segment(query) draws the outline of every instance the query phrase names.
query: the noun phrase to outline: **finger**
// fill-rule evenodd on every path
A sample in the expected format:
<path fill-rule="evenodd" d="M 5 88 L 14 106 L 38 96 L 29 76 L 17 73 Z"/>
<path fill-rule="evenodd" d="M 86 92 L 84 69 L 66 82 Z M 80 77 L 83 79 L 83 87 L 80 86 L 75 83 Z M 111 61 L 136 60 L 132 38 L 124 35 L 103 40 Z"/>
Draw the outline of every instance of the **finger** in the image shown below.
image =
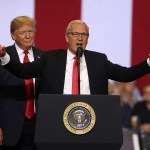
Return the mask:
<path fill-rule="evenodd" d="M 0 45 L 0 49 L 2 50 L 5 50 L 5 46 Z"/>
<path fill-rule="evenodd" d="M 5 56 L 6 52 L 6 51 L 5 47 L 0 45 L 0 57 L 1 57 Z"/>
<path fill-rule="evenodd" d="M 3 45 L 2 47 L 2 51 L 5 51 L 5 47 Z"/>

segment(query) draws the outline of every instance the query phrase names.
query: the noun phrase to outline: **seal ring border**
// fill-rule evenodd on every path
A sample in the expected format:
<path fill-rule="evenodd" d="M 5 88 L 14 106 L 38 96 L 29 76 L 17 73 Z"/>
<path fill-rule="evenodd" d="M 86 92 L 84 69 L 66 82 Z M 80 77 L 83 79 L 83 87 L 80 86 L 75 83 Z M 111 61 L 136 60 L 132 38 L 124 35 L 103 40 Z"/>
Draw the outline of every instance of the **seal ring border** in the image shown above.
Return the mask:
<path fill-rule="evenodd" d="M 79 135 L 85 134 L 89 132 L 94 126 L 96 121 L 96 116 L 94 111 L 92 107 L 88 104 L 84 102 L 75 102 L 71 104 L 65 109 L 63 116 L 63 121 L 65 126 L 71 133 Z M 68 121 L 68 115 L 70 111 L 74 108 L 76 107 L 83 107 L 87 109 L 91 115 L 91 121 L 90 123 L 86 128 L 82 129 L 76 129 L 71 126 Z"/>

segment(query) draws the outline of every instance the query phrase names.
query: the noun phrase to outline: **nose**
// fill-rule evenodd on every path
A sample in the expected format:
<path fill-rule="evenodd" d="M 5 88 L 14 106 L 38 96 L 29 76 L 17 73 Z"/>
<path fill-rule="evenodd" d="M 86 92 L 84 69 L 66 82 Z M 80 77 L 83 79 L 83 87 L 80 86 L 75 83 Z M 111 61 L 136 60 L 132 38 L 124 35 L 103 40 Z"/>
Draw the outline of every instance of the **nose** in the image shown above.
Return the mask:
<path fill-rule="evenodd" d="M 29 32 L 26 32 L 25 36 L 27 37 L 25 38 L 30 38 L 30 36 Z"/>
<path fill-rule="evenodd" d="M 77 38 L 79 41 L 82 41 L 82 35 L 80 33 Z"/>

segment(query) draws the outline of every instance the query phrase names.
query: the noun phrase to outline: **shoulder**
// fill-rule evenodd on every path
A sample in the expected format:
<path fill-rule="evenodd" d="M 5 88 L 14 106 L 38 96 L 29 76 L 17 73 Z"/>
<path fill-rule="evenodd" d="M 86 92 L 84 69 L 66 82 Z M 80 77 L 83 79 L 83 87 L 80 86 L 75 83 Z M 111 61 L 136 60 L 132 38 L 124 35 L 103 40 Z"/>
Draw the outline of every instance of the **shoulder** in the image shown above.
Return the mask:
<path fill-rule="evenodd" d="M 134 105 L 137 106 L 142 106 L 146 104 L 146 101 L 144 100 L 139 102 L 138 102 Z"/>
<path fill-rule="evenodd" d="M 8 53 L 12 51 L 12 50 L 16 50 L 15 45 L 11 45 L 7 47 L 6 46 L 6 50 Z"/>
<path fill-rule="evenodd" d="M 84 53 L 86 58 L 89 57 L 90 59 L 99 60 L 107 61 L 107 57 L 106 54 L 102 53 L 89 50 L 85 50 Z"/>
<path fill-rule="evenodd" d="M 36 47 L 32 47 L 33 52 L 38 53 L 36 54 L 42 55 L 45 51 L 42 49 L 40 49 Z"/>
<path fill-rule="evenodd" d="M 137 102 L 134 106 L 132 110 L 132 116 L 136 116 L 140 114 L 142 112 L 143 112 L 144 109 L 145 111 L 146 107 L 145 108 L 146 104 L 145 106 L 146 102 L 144 101 L 140 102 Z"/>
<path fill-rule="evenodd" d="M 138 102 L 136 103 L 133 109 L 138 110 L 140 110 L 144 108 L 145 110 L 146 105 L 146 101 L 144 100 L 140 102 Z"/>
<path fill-rule="evenodd" d="M 89 50 L 85 50 L 84 53 L 88 55 L 91 55 L 97 57 L 107 57 L 106 54 L 94 51 Z"/>

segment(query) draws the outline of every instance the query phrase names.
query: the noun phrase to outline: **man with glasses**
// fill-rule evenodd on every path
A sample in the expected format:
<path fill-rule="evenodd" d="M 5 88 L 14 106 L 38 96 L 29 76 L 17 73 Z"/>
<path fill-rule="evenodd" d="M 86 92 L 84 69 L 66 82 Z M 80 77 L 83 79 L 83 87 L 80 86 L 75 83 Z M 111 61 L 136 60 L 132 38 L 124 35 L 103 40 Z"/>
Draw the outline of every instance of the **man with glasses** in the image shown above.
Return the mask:
<path fill-rule="evenodd" d="M 35 79 L 25 80 L 19 78 L 8 71 L 2 67 L 0 67 L 0 76 L 2 76 L 5 78 L 0 78 L 0 141 L 1 145 L 0 149 L 5 150 L 35 150 L 34 138 L 36 115 L 35 116 L 36 111 L 37 101 L 37 91 L 38 87 L 39 79 Z M 12 39 L 15 41 L 15 44 L 6 48 L 6 52 L 10 55 L 11 58 L 18 62 L 25 63 L 29 61 L 33 61 L 39 59 L 43 52 L 37 48 L 33 47 L 35 35 L 35 24 L 36 24 L 35 20 L 27 16 L 18 16 L 11 21 L 10 30 Z"/>
<path fill-rule="evenodd" d="M 89 29 L 88 25 L 84 22 L 80 20 L 72 20 L 69 24 L 66 30 L 66 35 L 65 37 L 68 44 L 68 50 L 54 50 L 45 52 L 41 58 L 37 61 L 27 64 L 23 65 L 12 60 L 10 56 L 5 52 L 5 48 L 2 46 L 0 46 L 0 57 L 2 65 L 7 69 L 22 78 L 27 78 L 40 77 L 41 75 L 40 93 L 53 94 L 79 94 L 78 87 L 78 79 L 77 74 L 78 70 L 76 66 L 76 52 L 78 47 L 82 47 L 84 52 L 80 60 L 80 94 L 108 94 L 108 79 L 116 80 L 122 82 L 127 82 L 132 81 L 150 72 L 150 68 L 148 64 L 150 59 L 148 59 L 135 66 L 128 68 L 120 66 L 121 65 L 114 64 L 108 60 L 106 55 L 101 53 L 86 50 L 86 46 L 88 42 L 89 34 Z"/>

